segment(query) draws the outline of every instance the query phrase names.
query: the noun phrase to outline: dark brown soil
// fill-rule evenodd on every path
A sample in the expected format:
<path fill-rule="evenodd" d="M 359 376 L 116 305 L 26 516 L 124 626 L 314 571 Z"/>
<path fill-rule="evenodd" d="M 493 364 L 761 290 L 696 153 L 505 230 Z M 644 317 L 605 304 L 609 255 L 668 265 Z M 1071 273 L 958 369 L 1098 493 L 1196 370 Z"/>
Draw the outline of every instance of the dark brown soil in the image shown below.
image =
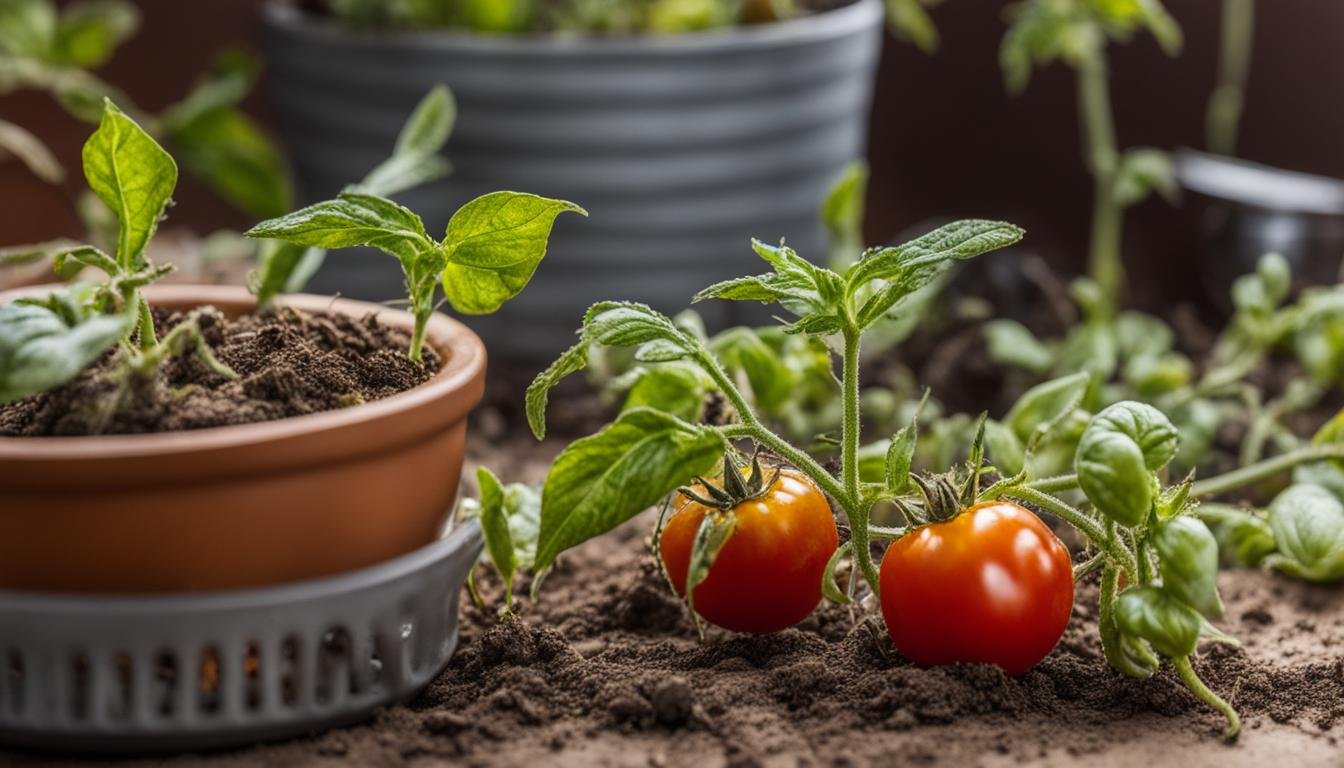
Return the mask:
<path fill-rule="evenodd" d="M 307 314 L 283 307 L 275 312 L 229 319 L 211 310 L 197 315 L 202 332 L 218 359 L 240 375 L 234 382 L 210 370 L 193 355 L 172 356 L 153 379 L 118 376 L 118 355 L 110 353 L 66 386 L 0 407 L 0 436 L 41 436 L 164 432 L 260 422 L 332 410 L 383 398 L 409 389 L 430 378 L 440 365 L 432 350 L 427 350 L 423 365 L 409 360 L 405 353 L 409 340 L 405 333 L 380 323 L 374 315 L 357 318 L 331 313 Z M 184 319 L 182 314 L 160 313 L 155 320 L 161 335 Z"/>
<path fill-rule="evenodd" d="M 1254 571 L 1225 571 L 1220 582 L 1228 610 L 1219 626 L 1243 640 L 1241 649 L 1205 645 L 1195 666 L 1212 687 L 1230 699 L 1246 718 L 1243 734 L 1234 745 L 1221 739 L 1222 720 L 1187 693 L 1167 671 L 1147 681 L 1130 680 L 1109 669 L 1100 654 L 1095 627 L 1095 586 L 1081 586 L 1073 618 L 1059 646 L 1036 669 L 1017 679 L 982 664 L 922 670 L 904 661 L 877 628 L 839 606 L 824 607 L 796 628 L 769 637 L 741 636 L 715 630 L 699 642 L 681 604 L 662 583 L 645 546 L 650 520 L 638 520 L 565 556 L 535 606 L 521 605 L 519 620 L 498 621 L 499 583 L 483 579 L 487 611 L 464 604 L 461 646 L 445 672 L 413 702 L 383 711 L 370 723 L 309 738 L 237 752 L 175 758 L 167 763 L 219 766 L 362 765 L 585 766 L 685 766 L 1048 765 L 1213 767 L 1340 765 L 1344 735 L 1344 592 Z M 537 480 L 560 445 L 498 436 L 489 422 L 478 423 L 472 461 L 487 464 L 506 477 Z M 40 759 L 0 754 L 19 765 Z"/>

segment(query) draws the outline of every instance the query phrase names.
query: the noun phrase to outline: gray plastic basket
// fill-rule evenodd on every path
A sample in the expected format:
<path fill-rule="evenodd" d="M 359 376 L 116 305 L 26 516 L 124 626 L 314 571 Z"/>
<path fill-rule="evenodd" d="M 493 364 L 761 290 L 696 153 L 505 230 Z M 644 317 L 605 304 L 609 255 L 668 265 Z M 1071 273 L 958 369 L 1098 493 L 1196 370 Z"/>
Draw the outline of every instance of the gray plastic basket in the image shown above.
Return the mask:
<path fill-rule="evenodd" d="M 163 752 L 234 746 L 301 734 L 358 721 L 379 707 L 409 698 L 440 672 L 458 644 L 457 608 L 462 585 L 483 546 L 479 524 L 473 520 L 462 524 L 439 542 L 377 566 L 333 577 L 263 589 L 166 596 L 99 597 L 0 592 L 0 745 L 85 752 Z"/>

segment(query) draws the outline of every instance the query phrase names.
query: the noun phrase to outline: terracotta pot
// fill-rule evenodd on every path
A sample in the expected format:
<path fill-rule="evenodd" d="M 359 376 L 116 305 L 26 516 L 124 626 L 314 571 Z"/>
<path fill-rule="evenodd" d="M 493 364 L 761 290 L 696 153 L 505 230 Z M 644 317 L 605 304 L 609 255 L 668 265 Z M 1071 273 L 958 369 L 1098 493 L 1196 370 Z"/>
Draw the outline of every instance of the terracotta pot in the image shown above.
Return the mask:
<path fill-rule="evenodd" d="M 462 324 L 437 313 L 428 326 L 427 340 L 445 362 L 433 379 L 405 393 L 342 410 L 249 425 L 150 435 L 0 439 L 0 589 L 113 593 L 134 593 L 247 587 L 299 580 L 363 567 L 412 551 L 437 539 L 457 490 L 464 455 L 467 415 L 483 395 L 486 354 L 480 339 Z M 145 292 L 155 306 L 182 309 L 211 304 L 230 316 L 247 312 L 255 302 L 244 289 L 231 287 L 155 286 Z M 411 315 L 374 304 L 301 294 L 282 301 L 295 309 L 362 316 L 373 311 L 387 324 L 411 330 Z M 0 293 L 0 304 L 13 300 L 20 292 Z"/>

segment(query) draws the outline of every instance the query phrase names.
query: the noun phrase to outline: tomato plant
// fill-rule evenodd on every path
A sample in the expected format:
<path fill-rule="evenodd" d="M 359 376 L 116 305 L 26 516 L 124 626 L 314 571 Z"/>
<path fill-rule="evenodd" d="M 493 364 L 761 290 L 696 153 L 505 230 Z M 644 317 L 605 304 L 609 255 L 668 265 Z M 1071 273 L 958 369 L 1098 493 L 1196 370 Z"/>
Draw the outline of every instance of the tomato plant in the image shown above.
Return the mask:
<path fill-rule="evenodd" d="M 738 632 L 769 633 L 792 626 L 807 616 L 820 603 L 822 576 L 839 542 L 833 513 L 823 493 L 809 478 L 793 470 L 776 468 L 768 478 L 757 459 L 746 477 L 728 452 L 719 485 L 700 478 L 695 486 L 679 490 L 673 504 L 674 510 L 661 529 L 656 543 L 668 577 L 696 614 L 718 626 Z"/>
<path fill-rule="evenodd" d="M 953 518 L 923 526 L 891 543 L 883 558 L 880 572 L 882 613 L 895 646 L 909 659 L 925 666 L 962 661 L 986 662 L 997 665 L 1011 675 L 1021 675 L 1041 660 L 1060 639 L 1072 611 L 1074 592 L 1072 562 L 1066 547 L 1034 513 L 1010 501 L 986 501 L 954 514 Z"/>

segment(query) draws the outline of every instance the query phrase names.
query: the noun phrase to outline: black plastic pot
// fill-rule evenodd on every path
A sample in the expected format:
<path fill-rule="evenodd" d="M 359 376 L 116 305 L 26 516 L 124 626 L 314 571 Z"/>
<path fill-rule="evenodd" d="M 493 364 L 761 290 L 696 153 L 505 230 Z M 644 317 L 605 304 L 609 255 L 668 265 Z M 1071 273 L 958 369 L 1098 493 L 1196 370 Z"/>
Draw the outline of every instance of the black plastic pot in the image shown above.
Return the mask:
<path fill-rule="evenodd" d="M 558 222 L 549 253 L 530 288 L 497 315 L 472 321 L 494 354 L 520 359 L 549 357 L 570 344 L 584 308 L 599 299 L 638 299 L 670 312 L 685 307 L 693 293 L 715 281 L 761 269 L 748 240 L 785 238 L 803 254 L 822 260 L 826 240 L 816 212 L 827 190 L 848 162 L 862 155 L 882 30 L 881 0 L 857 0 L 839 9 L 774 24 L 679 36 L 649 38 L 483 37 L 454 32 L 379 34 L 355 33 L 278 1 L 265 10 L 265 36 L 275 108 L 294 163 L 301 196 L 310 200 L 333 195 L 384 157 L 409 111 L 433 84 L 445 81 L 456 95 L 460 117 L 446 152 L 456 170 L 447 180 L 406 194 L 402 202 L 427 214 L 426 224 L 439 232 L 451 211 L 477 194 L 511 188 L 571 200 L 590 210 L 591 218 Z M 398 269 L 391 258 L 352 252 L 334 254 L 311 288 L 365 298 L 391 298 L 401 291 Z M 732 321 L 727 302 L 707 308 L 711 325 Z"/>
<path fill-rule="evenodd" d="M 1176 172 L 1183 189 L 1192 194 L 1201 234 L 1201 270 L 1205 287 L 1213 301 L 1228 307 L 1230 286 L 1238 276 L 1252 272 L 1261 256 L 1272 251 L 1283 255 L 1291 265 L 1297 285 L 1334 283 L 1340 279 L 1341 260 L 1344 256 L 1344 181 L 1274 168 L 1223 156 L 1184 149 L 1175 154 Z"/>

